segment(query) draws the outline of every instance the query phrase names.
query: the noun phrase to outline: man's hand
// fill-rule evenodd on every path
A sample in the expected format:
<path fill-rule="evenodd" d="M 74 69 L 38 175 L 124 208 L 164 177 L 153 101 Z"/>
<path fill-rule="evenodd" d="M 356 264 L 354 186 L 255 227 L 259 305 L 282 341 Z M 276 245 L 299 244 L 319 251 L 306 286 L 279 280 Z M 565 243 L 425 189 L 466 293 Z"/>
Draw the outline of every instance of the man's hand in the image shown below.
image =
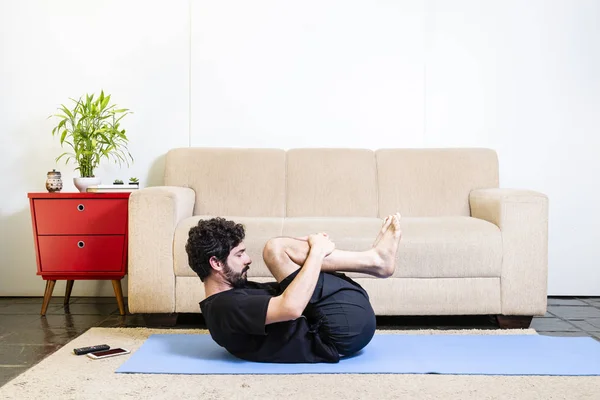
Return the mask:
<path fill-rule="evenodd" d="M 332 253 L 335 248 L 335 244 L 331 241 L 326 233 L 319 233 L 317 234 L 312 234 L 308 236 L 308 241 L 310 248 L 310 252 L 318 251 L 325 257 Z"/>

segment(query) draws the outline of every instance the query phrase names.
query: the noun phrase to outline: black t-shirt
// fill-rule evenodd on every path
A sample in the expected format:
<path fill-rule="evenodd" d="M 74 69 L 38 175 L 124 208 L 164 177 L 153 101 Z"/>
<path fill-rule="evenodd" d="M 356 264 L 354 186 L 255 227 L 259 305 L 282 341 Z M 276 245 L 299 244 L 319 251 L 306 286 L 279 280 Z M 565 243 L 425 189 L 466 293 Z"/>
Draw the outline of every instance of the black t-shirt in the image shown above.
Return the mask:
<path fill-rule="evenodd" d="M 335 346 L 323 339 L 319 331 L 320 321 L 311 321 L 304 315 L 295 320 L 265 325 L 268 304 L 271 298 L 281 293 L 277 283 L 260 283 L 248 281 L 245 287 L 232 289 L 212 295 L 200 302 L 200 307 L 213 340 L 235 356 L 248 361 L 290 363 L 311 363 L 324 362 L 335 363 L 339 361 L 339 354 Z"/>

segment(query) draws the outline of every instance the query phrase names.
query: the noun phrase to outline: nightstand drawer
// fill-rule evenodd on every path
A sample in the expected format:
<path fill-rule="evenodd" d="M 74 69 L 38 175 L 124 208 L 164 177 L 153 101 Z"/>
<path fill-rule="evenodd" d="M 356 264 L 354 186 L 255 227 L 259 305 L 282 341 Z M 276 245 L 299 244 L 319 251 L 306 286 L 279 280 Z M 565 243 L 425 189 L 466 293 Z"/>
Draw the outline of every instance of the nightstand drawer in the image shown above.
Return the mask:
<path fill-rule="evenodd" d="M 78 234 L 125 234 L 127 229 L 128 199 L 35 199 L 34 204 L 34 209 L 37 226 L 37 235 Z"/>
<path fill-rule="evenodd" d="M 125 247 L 125 235 L 91 236 L 80 235 L 76 236 L 39 236 L 38 241 L 41 272 L 111 272 L 120 271 L 123 265 Z"/>

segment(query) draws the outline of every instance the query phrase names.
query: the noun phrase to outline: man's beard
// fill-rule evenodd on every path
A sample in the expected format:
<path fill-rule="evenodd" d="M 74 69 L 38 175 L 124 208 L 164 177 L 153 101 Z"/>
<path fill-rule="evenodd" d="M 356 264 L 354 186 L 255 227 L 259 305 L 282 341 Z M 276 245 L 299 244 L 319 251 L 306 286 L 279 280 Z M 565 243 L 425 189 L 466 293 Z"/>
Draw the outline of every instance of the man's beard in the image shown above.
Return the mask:
<path fill-rule="evenodd" d="M 236 272 L 225 263 L 224 273 L 225 271 L 225 277 L 230 284 L 235 288 L 244 288 L 247 283 L 247 277 L 244 273 L 244 271 L 247 271 L 248 267 L 245 267 L 241 273 Z"/>

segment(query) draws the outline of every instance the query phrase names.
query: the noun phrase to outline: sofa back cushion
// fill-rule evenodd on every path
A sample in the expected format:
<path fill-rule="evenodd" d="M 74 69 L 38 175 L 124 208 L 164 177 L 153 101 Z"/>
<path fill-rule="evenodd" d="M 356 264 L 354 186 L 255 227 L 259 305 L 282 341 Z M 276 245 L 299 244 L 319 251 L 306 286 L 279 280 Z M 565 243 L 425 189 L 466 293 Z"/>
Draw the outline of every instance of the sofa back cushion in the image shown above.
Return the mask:
<path fill-rule="evenodd" d="M 176 148 L 166 154 L 165 185 L 189 187 L 196 191 L 194 215 L 207 215 L 257 217 L 384 217 L 397 211 L 408 217 L 470 216 L 469 194 L 473 189 L 499 187 L 498 159 L 495 151 L 488 149 L 381 149 L 377 150 L 342 148 L 298 148 L 294 149 L 244 148 Z"/>
<path fill-rule="evenodd" d="M 232 216 L 283 217 L 285 210 L 285 151 L 280 149 L 202 148 L 177 148 L 169 151 L 166 156 L 165 175 L 165 185 L 191 187 L 196 193 L 194 215 Z"/>
<path fill-rule="evenodd" d="M 403 216 L 418 217 L 451 216 L 470 216 L 469 194 L 472 189 L 498 187 L 499 183 L 498 161 L 496 152 L 490 149 L 468 148 L 470 149 L 446 148 L 444 149 L 381 149 L 376 151 L 379 194 L 379 217 L 399 211 Z"/>
<path fill-rule="evenodd" d="M 337 149 L 308 148 L 304 149 L 291 149 L 287 151 L 287 180 L 286 217 L 315 217 L 319 216 L 338 217 L 377 217 L 377 179 L 375 154 L 372 150 L 360 149 Z"/>

